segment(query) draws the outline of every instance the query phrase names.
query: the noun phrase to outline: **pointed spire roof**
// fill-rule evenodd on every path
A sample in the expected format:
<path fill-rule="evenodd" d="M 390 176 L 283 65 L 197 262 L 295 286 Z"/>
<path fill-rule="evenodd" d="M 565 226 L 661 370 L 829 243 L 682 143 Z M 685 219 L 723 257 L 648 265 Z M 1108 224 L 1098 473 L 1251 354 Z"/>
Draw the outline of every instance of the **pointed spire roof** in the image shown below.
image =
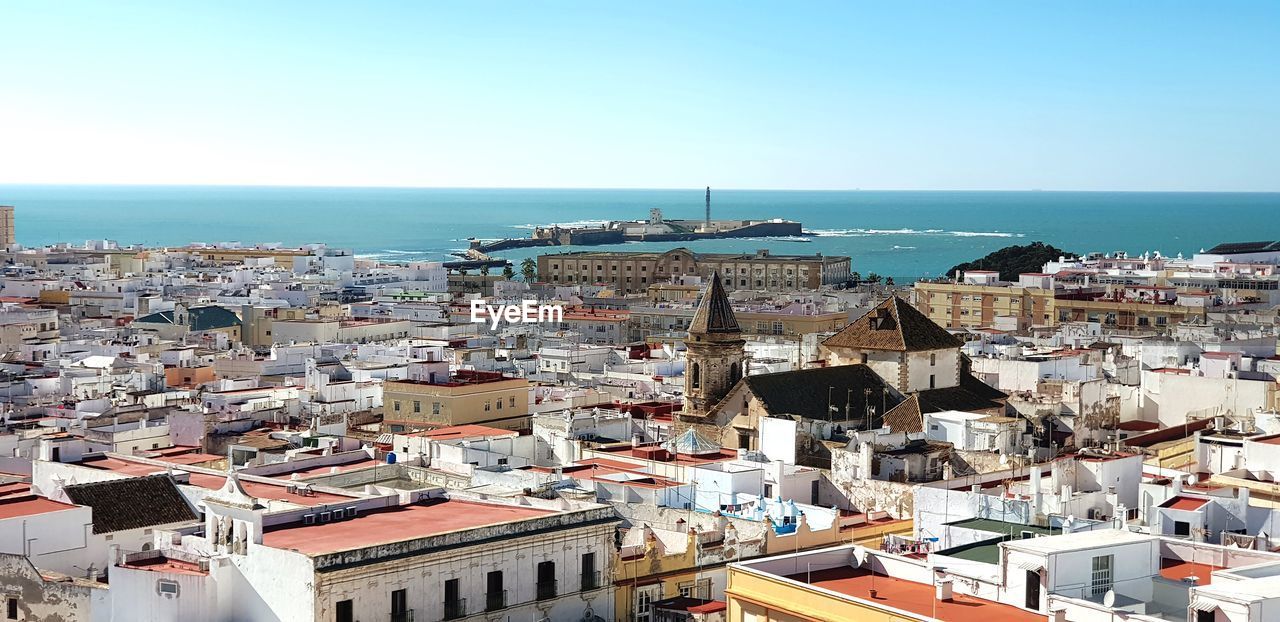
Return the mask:
<path fill-rule="evenodd" d="M 708 290 L 702 298 L 689 327 L 688 332 L 702 334 L 721 333 L 740 333 L 741 331 L 718 273 L 714 273 Z"/>
<path fill-rule="evenodd" d="M 908 352 L 962 347 L 963 342 L 896 295 L 892 295 L 863 316 L 823 342 L 829 347 L 844 347 L 873 350 L 903 351 Z"/>

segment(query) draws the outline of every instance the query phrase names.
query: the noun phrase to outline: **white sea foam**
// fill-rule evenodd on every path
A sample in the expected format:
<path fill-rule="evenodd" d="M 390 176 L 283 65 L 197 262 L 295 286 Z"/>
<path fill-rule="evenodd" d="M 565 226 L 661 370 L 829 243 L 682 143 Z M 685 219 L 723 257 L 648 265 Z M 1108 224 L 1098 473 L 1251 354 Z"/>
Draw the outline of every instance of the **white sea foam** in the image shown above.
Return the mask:
<path fill-rule="evenodd" d="M 892 229 L 876 229 L 855 228 L 851 229 L 816 229 L 808 232 L 817 237 L 862 237 L 882 235 L 934 235 L 962 237 L 999 237 L 1004 238 L 1023 237 L 1023 234 L 1019 234 L 1004 232 L 987 232 L 953 231 L 938 229 L 930 229 L 920 230 L 908 228 Z"/>
<path fill-rule="evenodd" d="M 527 223 L 515 225 L 511 225 L 512 228 L 531 230 L 541 227 L 546 227 L 557 226 L 565 228 L 601 227 L 611 221 L 605 220 L 583 220 L 579 221 L 556 223 L 549 223 L 540 225 Z"/>

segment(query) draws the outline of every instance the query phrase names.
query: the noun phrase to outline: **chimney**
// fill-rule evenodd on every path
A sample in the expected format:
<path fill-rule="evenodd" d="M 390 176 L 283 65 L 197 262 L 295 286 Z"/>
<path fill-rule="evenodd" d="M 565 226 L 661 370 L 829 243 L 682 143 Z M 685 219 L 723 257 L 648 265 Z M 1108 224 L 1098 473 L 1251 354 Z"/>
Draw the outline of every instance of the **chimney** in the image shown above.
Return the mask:
<path fill-rule="evenodd" d="M 1183 483 L 1181 475 L 1177 475 L 1172 478 L 1172 488 L 1174 494 L 1180 494 L 1182 490 Z"/>
<path fill-rule="evenodd" d="M 949 576 L 936 580 L 935 585 L 936 598 L 940 601 L 949 602 L 953 600 L 953 591 L 952 580 Z"/>

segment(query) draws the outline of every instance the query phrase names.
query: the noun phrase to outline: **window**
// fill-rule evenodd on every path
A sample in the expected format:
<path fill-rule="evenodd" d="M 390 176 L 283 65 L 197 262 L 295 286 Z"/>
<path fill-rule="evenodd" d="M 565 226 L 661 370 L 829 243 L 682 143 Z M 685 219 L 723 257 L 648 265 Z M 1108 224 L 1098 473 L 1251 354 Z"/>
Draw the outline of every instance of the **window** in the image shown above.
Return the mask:
<path fill-rule="evenodd" d="M 710 594 L 710 578 L 695 581 L 683 582 L 679 584 L 680 596 L 687 598 L 708 599 Z"/>
<path fill-rule="evenodd" d="M 1174 536 L 1190 536 L 1190 524 L 1186 521 L 1174 521 Z"/>
<path fill-rule="evenodd" d="M 7 600 L 6 609 L 6 618 L 10 620 L 19 620 L 19 603 L 17 598 L 13 597 L 9 597 Z"/>
<path fill-rule="evenodd" d="M 1211 610 L 1197 610 L 1196 615 L 1196 622 L 1215 622 L 1216 618 L 1216 608 Z"/>
<path fill-rule="evenodd" d="M 1095 596 L 1101 595 L 1113 588 L 1113 577 L 1112 572 L 1114 555 L 1093 556 L 1092 563 L 1091 586 L 1091 593 Z"/>
<path fill-rule="evenodd" d="M 413 403 L 413 412 L 416 413 L 420 413 L 421 411 L 421 405 L 420 401 L 416 400 Z"/>
<path fill-rule="evenodd" d="M 555 598 L 557 594 L 555 563 L 551 561 L 538 562 L 537 569 L 536 596 L 538 600 L 543 600 Z"/>
<path fill-rule="evenodd" d="M 432 415 L 440 415 L 440 406 L 441 406 L 439 402 L 433 402 L 432 407 Z"/>
<path fill-rule="evenodd" d="M 391 592 L 391 618 L 392 622 L 411 622 L 412 616 L 407 607 L 407 591 L 404 589 L 398 589 Z"/>
<path fill-rule="evenodd" d="M 398 413 L 401 409 L 401 405 L 400 401 L 396 400 L 398 401 L 393 401 L 392 406 L 393 404 L 393 410 Z"/>
<path fill-rule="evenodd" d="M 355 622 L 353 606 L 353 601 L 349 599 L 338 601 L 335 606 L 335 622 Z"/>
<path fill-rule="evenodd" d="M 636 591 L 635 622 L 651 622 L 653 610 L 652 605 L 653 601 L 657 600 L 659 595 L 658 591 L 662 588 L 659 584 L 658 586 L 647 586 Z"/>
<path fill-rule="evenodd" d="M 868 354 L 864 352 L 865 353 L 861 353 L 860 357 L 862 365 L 863 364 L 867 364 L 869 359 L 869 355 Z"/>
<path fill-rule="evenodd" d="M 931 366 L 936 365 L 936 353 L 930 353 L 930 364 Z"/>
<path fill-rule="evenodd" d="M 936 377 L 934 374 L 930 374 L 929 377 L 929 387 L 930 389 L 934 389 L 936 385 Z"/>
<path fill-rule="evenodd" d="M 157 583 L 157 593 L 164 596 L 171 598 L 175 597 L 179 595 L 179 585 L 177 582 L 168 580 L 159 580 Z"/>
<path fill-rule="evenodd" d="M 511 408 L 515 408 L 516 406 L 516 398 L 513 396 L 509 398 L 509 407 Z"/>
<path fill-rule="evenodd" d="M 466 616 L 465 600 L 460 598 L 460 580 L 455 578 L 446 580 L 444 584 L 444 619 L 449 620 L 460 618 Z"/>
<path fill-rule="evenodd" d="M 501 410 L 503 406 L 503 400 L 499 399 L 497 400 L 496 401 L 496 409 Z"/>
<path fill-rule="evenodd" d="M 504 608 L 506 607 L 506 593 L 504 588 L 503 575 L 503 571 L 488 571 L 486 578 L 486 611 L 492 611 Z"/>
<path fill-rule="evenodd" d="M 700 365 L 696 362 L 691 365 L 690 380 L 690 386 L 695 389 L 700 388 L 701 383 L 700 372 Z"/>
<path fill-rule="evenodd" d="M 486 411 L 490 411 L 491 409 L 491 401 L 487 399 L 484 403 L 484 410 Z"/>
<path fill-rule="evenodd" d="M 581 585 L 580 589 L 583 591 L 592 590 L 600 587 L 599 573 L 596 570 L 595 553 L 584 553 L 581 558 Z"/>

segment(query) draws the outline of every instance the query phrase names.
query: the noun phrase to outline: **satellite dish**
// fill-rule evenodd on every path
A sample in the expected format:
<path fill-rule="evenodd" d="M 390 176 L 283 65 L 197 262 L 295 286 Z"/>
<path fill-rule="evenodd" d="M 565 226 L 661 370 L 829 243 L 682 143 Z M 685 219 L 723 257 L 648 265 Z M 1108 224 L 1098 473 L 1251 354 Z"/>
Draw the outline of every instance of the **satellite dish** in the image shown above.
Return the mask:
<path fill-rule="evenodd" d="M 1198 484 L 1199 480 L 1196 474 L 1190 474 L 1187 479 L 1187 485 L 1194 486 Z"/>
<path fill-rule="evenodd" d="M 1109 590 L 1104 594 L 1102 603 L 1105 607 L 1110 608 L 1114 607 L 1115 600 L 1116 596 L 1114 590 Z"/>

